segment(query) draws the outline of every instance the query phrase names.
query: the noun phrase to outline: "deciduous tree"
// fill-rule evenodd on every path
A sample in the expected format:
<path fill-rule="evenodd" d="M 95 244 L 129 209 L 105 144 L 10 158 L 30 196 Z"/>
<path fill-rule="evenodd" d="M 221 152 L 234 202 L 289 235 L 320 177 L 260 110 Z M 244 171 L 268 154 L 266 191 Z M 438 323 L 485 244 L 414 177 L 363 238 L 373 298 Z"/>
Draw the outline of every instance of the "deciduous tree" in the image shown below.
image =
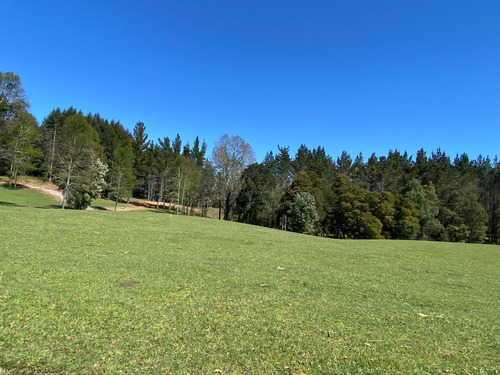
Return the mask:
<path fill-rule="evenodd" d="M 94 186 L 95 180 L 99 178 L 104 168 L 98 160 L 96 151 L 99 144 L 97 132 L 90 126 L 82 114 L 76 114 L 68 117 L 65 121 L 61 129 L 57 150 L 58 150 L 56 169 L 56 176 L 58 184 L 63 191 L 63 197 L 62 208 L 64 209 L 68 203 L 76 202 L 77 208 L 85 208 L 85 205 L 99 193 L 99 187 Z M 84 194 L 88 194 L 85 198 L 80 197 Z"/>
<path fill-rule="evenodd" d="M 12 72 L 0 72 L 0 126 L 7 120 L 14 118 L 29 108 L 29 102 L 21 83 L 20 77 Z"/>
<path fill-rule="evenodd" d="M 215 171 L 218 177 L 218 181 L 220 196 L 220 200 L 219 204 L 224 208 L 224 220 L 229 220 L 232 209 L 240 188 L 240 177 L 246 167 L 255 161 L 254 153 L 250 145 L 244 141 L 244 139 L 238 136 L 230 136 L 226 133 L 217 141 L 214 147 L 211 160 Z"/>
<path fill-rule="evenodd" d="M 43 154 L 35 145 L 38 138 L 38 125 L 35 118 L 27 112 L 22 112 L 15 118 L 11 118 L 4 123 L 3 129 L 0 133 L 0 156 L 7 161 L 7 166 L 11 177 L 14 181 L 13 186 L 16 188 L 19 175 L 35 169 L 34 161 L 42 158 Z"/>

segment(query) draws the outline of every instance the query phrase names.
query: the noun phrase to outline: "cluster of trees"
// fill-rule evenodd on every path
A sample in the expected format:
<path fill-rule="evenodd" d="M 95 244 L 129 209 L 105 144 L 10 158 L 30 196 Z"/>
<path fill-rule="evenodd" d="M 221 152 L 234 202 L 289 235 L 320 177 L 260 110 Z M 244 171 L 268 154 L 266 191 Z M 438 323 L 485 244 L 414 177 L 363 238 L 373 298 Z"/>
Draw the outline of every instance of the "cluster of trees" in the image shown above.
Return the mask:
<path fill-rule="evenodd" d="M 215 144 L 211 157 L 207 157 L 207 145 L 196 137 L 192 145 L 183 144 L 179 135 L 172 140 L 166 137 L 151 141 L 142 122 L 136 123 L 132 134 L 118 122 L 101 118 L 98 114 L 83 114 L 73 108 L 53 110 L 40 125 L 28 111 L 29 104 L 18 76 L 12 73 L 0 73 L 0 174 L 10 174 L 15 188 L 19 174 L 26 174 L 42 176 L 58 185 L 64 193 L 62 207 L 86 208 L 95 197 L 101 195 L 119 202 L 133 196 L 156 201 L 157 209 L 174 208 L 178 213 L 191 214 L 197 207 L 203 216 L 209 208 L 218 208 L 219 218 L 279 229 L 339 238 L 385 238 L 498 243 L 500 234 L 500 162 L 487 157 L 470 160 L 466 154 L 451 159 L 440 149 L 428 156 L 422 148 L 414 159 L 405 152 L 389 151 L 388 155 L 378 157 L 374 154 L 365 162 L 362 153 L 353 158 L 345 151 L 334 161 L 323 148 L 309 149 L 303 144 L 292 157 L 288 147 L 278 147 L 276 154 L 269 152 L 261 163 L 256 163 L 252 148 L 241 137 L 225 135 Z"/>
<path fill-rule="evenodd" d="M 0 74 L 0 174 L 10 174 L 15 189 L 19 175 L 26 174 L 46 177 L 47 181 L 57 184 L 63 192 L 62 208 L 69 207 L 84 209 L 89 206 L 92 199 L 101 196 L 112 199 L 117 203 L 132 196 L 157 201 L 157 208 L 173 208 L 179 212 L 192 214 L 196 206 L 204 214 L 208 207 L 218 206 L 225 219 L 229 219 L 236 196 L 240 174 L 254 159 L 252 148 L 241 137 L 224 135 L 216 145 L 210 163 L 207 157 L 207 145 L 196 137 L 192 145 L 182 142 L 179 134 L 172 140 L 167 137 L 153 141 L 149 140 L 144 123 L 138 122 L 131 133 L 118 122 L 105 120 L 98 114 L 85 114 L 73 108 L 52 110 L 40 125 L 28 111 L 29 103 L 18 76 L 9 72 Z"/>
<path fill-rule="evenodd" d="M 269 153 L 262 163 L 249 166 L 242 175 L 242 184 L 235 211 L 239 221 L 254 224 L 340 238 L 373 238 L 414 239 L 465 242 L 480 242 L 497 243 L 500 235 L 500 163 L 496 158 L 492 160 L 480 156 L 475 160 L 470 160 L 466 154 L 455 157 L 453 161 L 441 150 L 434 152 L 428 157 L 423 149 L 417 152 L 415 160 L 405 152 L 389 151 L 388 156 L 378 157 L 374 154 L 365 162 L 361 153 L 353 159 L 346 151 L 334 161 L 321 147 L 311 150 L 302 144 L 292 160 L 288 148 L 279 147 L 276 155 Z"/>

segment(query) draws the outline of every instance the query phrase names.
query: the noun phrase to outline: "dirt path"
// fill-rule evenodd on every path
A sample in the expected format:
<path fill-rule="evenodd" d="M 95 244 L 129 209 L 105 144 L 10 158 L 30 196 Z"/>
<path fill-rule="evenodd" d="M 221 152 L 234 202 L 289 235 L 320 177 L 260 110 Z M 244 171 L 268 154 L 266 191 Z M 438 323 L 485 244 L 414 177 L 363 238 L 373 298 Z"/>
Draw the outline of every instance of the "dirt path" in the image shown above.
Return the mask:
<path fill-rule="evenodd" d="M 55 199 L 61 203 L 63 199 L 63 194 L 58 190 L 56 185 L 47 183 L 41 183 L 36 181 L 28 180 L 20 180 L 17 184 L 19 187 L 33 189 L 38 191 L 45 195 L 47 195 Z M 12 183 L 13 182 L 0 181 L 0 184 Z"/>
<path fill-rule="evenodd" d="M 44 194 L 51 196 L 55 198 L 59 201 L 62 202 L 63 198 L 63 194 L 60 191 L 40 186 L 28 184 L 22 184 L 20 185 L 28 188 L 37 190 L 43 193 Z"/>
<path fill-rule="evenodd" d="M 18 181 L 18 186 L 25 188 L 33 189 L 38 191 L 55 199 L 61 203 L 63 199 L 63 193 L 59 190 L 55 184 L 48 183 L 44 183 L 32 180 L 23 180 Z M 151 209 L 156 209 L 156 202 L 144 200 L 138 200 L 138 205 L 130 205 L 123 207 L 117 207 L 117 211 L 131 211 Z M 107 207 L 100 207 L 100 209 L 106 209 L 104 210 L 114 211 L 114 206 L 109 206 Z M 5 184 L 10 182 L 0 181 L 0 184 Z M 88 208 L 91 209 L 96 209 L 94 208 Z"/>
<path fill-rule="evenodd" d="M 17 183 L 17 185 L 24 188 L 34 189 L 39 191 L 44 194 L 52 197 L 61 202 L 62 202 L 63 198 L 63 194 L 59 191 L 58 191 L 56 186 L 55 185 L 47 184 L 42 184 L 37 182 L 31 181 L 22 181 Z M 0 181 L 0 184 L 5 184 L 8 182 L 2 181 Z"/>

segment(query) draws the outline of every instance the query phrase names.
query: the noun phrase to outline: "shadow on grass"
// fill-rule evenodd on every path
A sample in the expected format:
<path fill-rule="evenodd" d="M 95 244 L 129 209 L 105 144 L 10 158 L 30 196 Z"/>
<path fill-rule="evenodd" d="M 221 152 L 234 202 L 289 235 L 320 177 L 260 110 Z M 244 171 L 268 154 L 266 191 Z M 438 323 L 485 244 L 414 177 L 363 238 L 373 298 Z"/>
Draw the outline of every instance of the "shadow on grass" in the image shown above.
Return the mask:
<path fill-rule="evenodd" d="M 18 207 L 22 207 L 24 206 L 14 203 L 10 202 L 0 201 L 0 206 L 5 206 Z"/>
<path fill-rule="evenodd" d="M 122 201 L 119 203 L 131 204 L 129 205 L 139 206 L 143 206 L 143 204 L 135 201 L 132 201 L 127 203 L 127 201 Z"/>
<path fill-rule="evenodd" d="M 156 203 L 142 202 L 130 202 L 127 204 L 133 205 L 137 207 L 144 207 L 150 209 L 156 209 L 157 204 Z M 161 201 L 160 204 L 159 209 L 161 209 L 162 205 Z M 125 203 L 127 202 L 122 202 Z"/>
<path fill-rule="evenodd" d="M 36 207 L 34 208 L 50 209 L 61 209 L 61 205 L 59 204 L 52 204 L 54 205 L 50 205 L 41 207 Z"/>
<path fill-rule="evenodd" d="M 155 213 L 160 214 L 166 214 L 177 215 L 177 213 L 175 211 L 163 210 L 161 208 L 159 209 L 152 209 L 149 211 Z"/>
<path fill-rule="evenodd" d="M 43 209 L 55 209 L 60 208 L 60 204 L 54 203 L 56 204 L 50 204 L 44 205 L 44 203 L 41 203 L 33 205 L 30 204 L 31 198 L 32 197 L 28 197 L 25 201 L 22 199 L 20 200 L 16 199 L 12 199 L 15 201 L 0 201 L 0 206 L 21 207 Z M 18 183 L 16 187 L 11 183 L 8 182 L 0 184 L 0 190 L 7 190 L 11 192 L 22 191 L 27 191 L 32 190 L 28 186 Z"/>
<path fill-rule="evenodd" d="M 0 186 L 0 188 L 7 190 L 20 190 L 27 189 L 29 188 L 24 185 L 18 183 L 15 188 L 14 185 L 14 184 L 7 182 L 6 183 L 2 183 Z"/>
<path fill-rule="evenodd" d="M 56 204 L 44 206 L 32 206 L 24 204 L 13 203 L 13 202 L 0 201 L 0 206 L 19 207 L 31 208 L 40 209 L 59 209 L 62 207 L 61 206 Z"/>
<path fill-rule="evenodd" d="M 164 210 L 164 212 L 161 208 L 156 210 L 154 209 L 149 210 L 149 212 L 155 213 L 158 214 L 169 214 L 175 216 L 183 216 L 200 217 L 204 217 L 200 215 L 195 213 L 193 214 L 189 213 L 189 214 L 178 213 L 174 211 Z M 208 218 L 206 217 L 205 217 L 203 218 Z"/>

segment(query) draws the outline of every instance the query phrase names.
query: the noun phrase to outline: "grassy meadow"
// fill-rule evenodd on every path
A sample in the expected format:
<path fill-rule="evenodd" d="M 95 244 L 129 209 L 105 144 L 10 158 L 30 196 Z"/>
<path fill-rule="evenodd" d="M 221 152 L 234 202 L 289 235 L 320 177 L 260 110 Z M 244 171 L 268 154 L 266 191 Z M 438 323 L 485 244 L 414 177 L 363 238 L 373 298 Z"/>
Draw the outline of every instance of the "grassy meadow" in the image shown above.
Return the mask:
<path fill-rule="evenodd" d="M 35 190 L 33 190 L 19 186 L 15 189 L 10 188 L 7 184 L 0 184 L 0 208 L 11 206 L 37 208 L 55 208 L 60 207 L 60 203 L 56 200 Z M 2 182 L 1 178 L 0 182 Z"/>
<path fill-rule="evenodd" d="M 495 246 L 407 241 L 357 241 L 325 239 L 229 222 L 145 211 L 119 212 L 39 209 L 52 203 L 8 204 L 12 197 L 9 190 L 0 187 L 0 374 L 293 374 L 468 374 L 494 374 L 500 371 L 500 248 Z"/>

